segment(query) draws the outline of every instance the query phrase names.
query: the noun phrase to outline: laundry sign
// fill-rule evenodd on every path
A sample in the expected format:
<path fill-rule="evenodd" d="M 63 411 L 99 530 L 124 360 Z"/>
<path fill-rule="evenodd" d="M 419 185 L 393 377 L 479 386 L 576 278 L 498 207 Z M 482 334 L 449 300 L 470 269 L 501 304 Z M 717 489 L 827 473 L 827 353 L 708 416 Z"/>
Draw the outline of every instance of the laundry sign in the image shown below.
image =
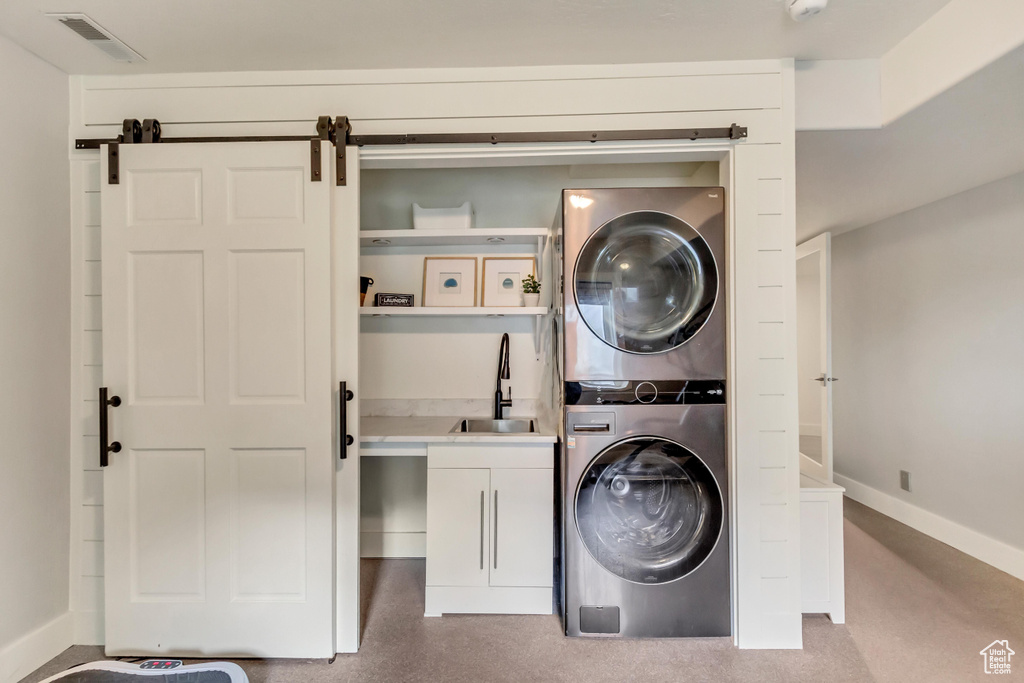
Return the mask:
<path fill-rule="evenodd" d="M 375 294 L 375 306 L 382 307 L 414 307 L 414 294 L 381 293 Z"/>

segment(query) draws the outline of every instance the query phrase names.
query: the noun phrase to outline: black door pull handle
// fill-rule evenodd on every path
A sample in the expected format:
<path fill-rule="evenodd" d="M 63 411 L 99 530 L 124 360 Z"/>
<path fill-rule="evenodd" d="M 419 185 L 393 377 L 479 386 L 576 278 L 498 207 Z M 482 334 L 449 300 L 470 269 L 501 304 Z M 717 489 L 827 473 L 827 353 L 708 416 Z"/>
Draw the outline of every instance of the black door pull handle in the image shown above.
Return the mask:
<path fill-rule="evenodd" d="M 339 459 L 347 459 L 347 447 L 354 443 L 354 439 L 351 435 L 347 433 L 347 402 L 353 400 L 354 396 L 353 392 L 347 389 L 345 380 L 339 383 Z"/>
<path fill-rule="evenodd" d="M 121 400 L 119 396 L 115 395 L 108 398 L 108 387 L 99 387 L 99 427 L 100 467 L 106 467 L 109 463 L 109 453 L 119 453 L 122 448 L 120 442 L 116 441 L 110 443 L 108 440 L 109 436 L 108 429 L 108 407 L 117 407 L 121 405 Z"/>

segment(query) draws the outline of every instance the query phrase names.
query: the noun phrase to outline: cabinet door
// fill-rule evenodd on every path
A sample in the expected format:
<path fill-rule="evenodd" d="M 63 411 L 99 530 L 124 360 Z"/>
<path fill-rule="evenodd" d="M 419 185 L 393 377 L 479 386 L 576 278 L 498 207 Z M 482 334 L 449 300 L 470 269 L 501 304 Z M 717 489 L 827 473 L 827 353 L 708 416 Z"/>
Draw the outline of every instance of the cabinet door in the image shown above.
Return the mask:
<path fill-rule="evenodd" d="M 490 471 L 486 469 L 429 469 L 427 485 L 427 521 L 426 584 L 430 586 L 487 586 L 487 562 L 489 555 L 488 533 L 490 516 L 487 497 L 490 489 Z"/>
<path fill-rule="evenodd" d="M 553 585 L 553 473 L 552 469 L 491 469 L 491 531 L 490 586 L 504 586 L 548 587 Z"/>

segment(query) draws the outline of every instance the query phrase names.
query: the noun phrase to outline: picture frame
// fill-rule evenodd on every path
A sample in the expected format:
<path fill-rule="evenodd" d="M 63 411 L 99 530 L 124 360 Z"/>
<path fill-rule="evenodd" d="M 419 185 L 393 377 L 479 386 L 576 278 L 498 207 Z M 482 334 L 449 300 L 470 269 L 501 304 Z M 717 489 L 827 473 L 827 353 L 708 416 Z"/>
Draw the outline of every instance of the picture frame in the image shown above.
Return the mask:
<path fill-rule="evenodd" d="M 489 307 L 519 307 L 523 305 L 522 296 L 522 280 L 528 275 L 536 275 L 536 259 L 532 257 L 484 257 L 483 261 L 482 294 L 482 306 Z"/>
<path fill-rule="evenodd" d="M 439 257 L 429 256 L 424 258 L 423 283 L 423 307 L 472 307 L 476 305 L 477 257 Z"/>

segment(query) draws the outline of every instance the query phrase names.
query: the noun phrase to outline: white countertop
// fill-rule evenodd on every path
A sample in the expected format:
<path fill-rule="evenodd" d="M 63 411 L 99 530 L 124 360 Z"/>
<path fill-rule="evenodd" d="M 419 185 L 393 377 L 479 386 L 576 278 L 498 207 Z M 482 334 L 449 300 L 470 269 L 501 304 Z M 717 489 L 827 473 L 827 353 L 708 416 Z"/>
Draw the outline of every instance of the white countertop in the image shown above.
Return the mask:
<path fill-rule="evenodd" d="M 389 442 L 394 443 L 426 443 L 430 442 L 475 443 L 555 443 L 557 438 L 554 432 L 546 430 L 537 421 L 538 432 L 508 434 L 450 433 L 450 430 L 463 418 L 456 416 L 434 416 L 430 417 L 360 417 L 360 441 L 367 443 Z"/>

